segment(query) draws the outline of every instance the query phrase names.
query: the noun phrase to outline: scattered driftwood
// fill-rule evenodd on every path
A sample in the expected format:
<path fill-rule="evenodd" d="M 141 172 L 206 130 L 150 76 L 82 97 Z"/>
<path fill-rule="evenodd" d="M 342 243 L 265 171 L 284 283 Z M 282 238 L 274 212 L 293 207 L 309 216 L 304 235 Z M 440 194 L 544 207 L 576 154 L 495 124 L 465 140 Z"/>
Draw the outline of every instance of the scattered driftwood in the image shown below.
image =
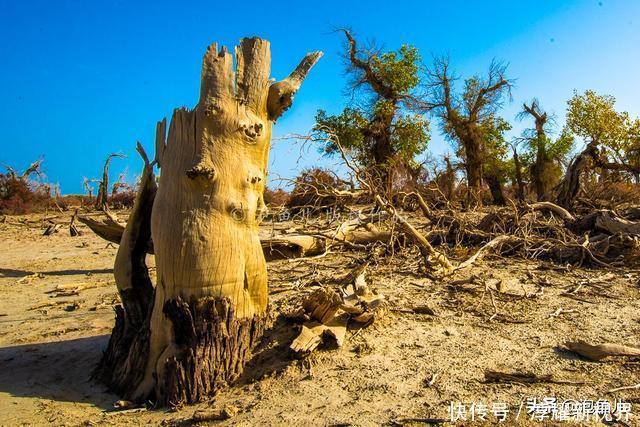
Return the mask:
<path fill-rule="evenodd" d="M 541 383 L 564 384 L 568 384 L 579 385 L 584 383 L 580 381 L 562 380 L 555 379 L 552 375 L 538 375 L 533 373 L 523 372 L 515 372 L 509 373 L 490 370 L 485 370 L 484 375 L 486 382 L 503 383 L 513 383 L 530 384 Z"/>
<path fill-rule="evenodd" d="M 581 356 L 593 361 L 599 361 L 607 357 L 614 356 L 626 356 L 635 357 L 640 356 L 640 348 L 633 347 L 625 345 L 607 343 L 596 345 L 590 344 L 582 340 L 577 341 L 569 341 L 564 344 L 571 351 Z"/>

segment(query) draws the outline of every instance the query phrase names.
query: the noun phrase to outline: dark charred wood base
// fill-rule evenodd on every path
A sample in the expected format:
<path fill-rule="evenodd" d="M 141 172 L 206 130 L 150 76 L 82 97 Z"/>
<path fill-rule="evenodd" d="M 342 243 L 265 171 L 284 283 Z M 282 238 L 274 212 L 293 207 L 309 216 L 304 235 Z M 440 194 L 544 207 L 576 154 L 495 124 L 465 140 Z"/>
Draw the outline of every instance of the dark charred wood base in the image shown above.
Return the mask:
<path fill-rule="evenodd" d="M 217 390 L 234 382 L 242 374 L 245 364 L 250 358 L 252 349 L 262 337 L 267 320 L 266 316 L 236 319 L 230 299 L 203 298 L 189 303 L 180 299 L 166 301 L 163 311 L 172 323 L 177 351 L 170 357 L 158 364 L 164 364 L 152 395 L 137 399 L 154 402 L 159 406 L 175 406 L 203 401 L 214 395 Z M 148 321 L 136 332 L 126 325 L 125 312 L 121 306 L 116 306 L 116 321 L 108 346 L 93 376 L 108 385 L 110 390 L 128 400 L 134 400 L 133 394 L 143 379 L 148 360 L 150 336 Z"/>
<path fill-rule="evenodd" d="M 259 317 L 236 319 L 230 299 L 204 298 L 188 303 L 180 299 L 167 301 L 164 306 L 164 312 L 173 324 L 177 354 L 167 360 L 162 378 L 158 378 L 156 389 L 156 400 L 159 405 L 168 406 L 199 402 L 212 396 L 219 388 L 232 383 L 238 379 L 251 355 L 251 351 L 263 335 L 267 317 Z"/>
<path fill-rule="evenodd" d="M 132 394 L 143 379 L 149 352 L 149 334 L 148 319 L 144 326 L 137 330 L 126 324 L 124 307 L 119 305 L 115 307 L 116 315 L 115 324 L 107 347 L 98 365 L 94 371 L 92 377 L 106 384 L 111 391 L 129 400 Z"/>

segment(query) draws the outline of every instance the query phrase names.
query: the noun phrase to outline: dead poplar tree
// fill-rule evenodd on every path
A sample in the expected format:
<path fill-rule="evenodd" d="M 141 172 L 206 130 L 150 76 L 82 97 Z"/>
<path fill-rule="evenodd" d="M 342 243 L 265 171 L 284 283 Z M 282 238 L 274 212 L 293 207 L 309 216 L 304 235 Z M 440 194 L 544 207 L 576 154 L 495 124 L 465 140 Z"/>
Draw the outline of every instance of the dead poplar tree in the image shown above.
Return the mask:
<path fill-rule="evenodd" d="M 268 42 L 258 38 L 242 39 L 236 51 L 236 69 L 234 74 L 232 54 L 214 44 L 207 49 L 203 61 L 199 102 L 193 110 L 175 109 L 165 142 L 166 121 L 158 122 L 155 160 L 150 164 L 140 146 L 145 163 L 137 199 L 121 240 L 113 273 L 124 305 L 118 309 L 112 337 L 96 374 L 126 399 L 138 401 L 152 400 L 160 405 L 175 405 L 200 401 L 209 397 L 220 387 L 236 379 L 241 373 L 253 346 L 262 334 L 266 319 L 268 290 L 266 265 L 258 233 L 258 226 L 266 209 L 263 198 L 272 125 L 291 104 L 295 93 L 311 68 L 321 56 L 321 51 L 308 54 L 288 78 L 276 83 L 270 83 L 270 51 Z M 151 239 L 156 259 L 157 282 L 154 290 L 144 261 Z M 152 171 L 154 162 L 160 166 L 162 173 L 158 191 Z"/>
<path fill-rule="evenodd" d="M 116 157 L 121 158 L 126 157 L 120 153 L 111 153 L 107 158 L 103 167 L 102 179 L 98 181 L 99 183 L 98 192 L 96 197 L 95 208 L 98 209 L 102 209 L 106 205 L 108 201 L 109 189 L 109 180 L 108 171 L 109 165 L 112 159 Z"/>

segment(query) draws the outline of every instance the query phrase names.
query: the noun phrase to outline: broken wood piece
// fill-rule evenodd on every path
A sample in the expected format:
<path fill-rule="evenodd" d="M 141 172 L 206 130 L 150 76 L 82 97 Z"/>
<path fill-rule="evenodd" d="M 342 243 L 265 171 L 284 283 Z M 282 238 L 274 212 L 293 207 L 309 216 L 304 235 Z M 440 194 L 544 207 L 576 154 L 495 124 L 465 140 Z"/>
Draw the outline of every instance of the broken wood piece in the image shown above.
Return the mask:
<path fill-rule="evenodd" d="M 509 236 L 505 235 L 501 235 L 496 237 L 487 243 L 478 250 L 475 254 L 465 261 L 455 267 L 454 271 L 458 271 L 464 269 L 473 265 L 477 261 L 483 258 L 489 251 L 489 250 L 497 247 L 503 242 L 509 239 Z"/>
<path fill-rule="evenodd" d="M 315 290 L 303 303 L 303 309 L 311 318 L 320 322 L 326 324 L 332 319 L 343 304 L 341 297 L 332 289 L 326 287 Z"/>
<path fill-rule="evenodd" d="M 577 341 L 569 341 L 564 344 L 569 350 L 592 361 L 599 361 L 607 357 L 614 356 L 640 356 L 640 348 L 617 344 L 607 343 L 596 345 L 590 344 L 582 340 Z"/>
<path fill-rule="evenodd" d="M 640 389 L 640 383 L 630 386 L 625 386 L 614 388 L 611 389 L 606 392 L 608 394 L 620 391 L 629 390 L 635 390 Z"/>
<path fill-rule="evenodd" d="M 268 261 L 283 259 L 299 258 L 307 256 L 313 256 L 321 254 L 326 251 L 326 238 L 307 235 L 283 235 L 277 237 L 266 239 L 261 239 L 261 243 L 265 258 Z"/>
<path fill-rule="evenodd" d="M 325 337 L 329 337 L 334 340 L 339 348 L 344 344 L 346 335 L 347 325 L 349 317 L 348 313 L 343 313 L 334 317 L 325 324 L 315 321 L 307 322 L 303 325 L 300 333 L 289 347 L 299 355 L 307 355 L 317 348 L 324 341 Z"/>
<path fill-rule="evenodd" d="M 77 228 L 75 224 L 76 221 L 78 216 L 78 209 L 76 209 L 73 214 L 70 221 L 69 227 L 70 235 L 71 237 L 75 237 L 81 235 L 81 233 Z"/>
<path fill-rule="evenodd" d="M 534 211 L 539 210 L 546 210 L 550 211 L 554 213 L 562 219 L 566 221 L 574 221 L 575 217 L 568 211 L 562 207 L 551 202 L 543 201 L 544 202 L 539 202 L 529 205 L 529 208 Z"/>
<path fill-rule="evenodd" d="M 349 318 L 348 313 L 341 313 L 332 319 L 325 325 L 326 327 L 323 334 L 332 337 L 335 341 L 338 347 L 340 347 L 344 344 L 347 330 L 347 325 Z"/>
<path fill-rule="evenodd" d="M 58 232 L 59 226 L 59 224 L 55 223 L 48 226 L 43 233 L 43 236 L 48 236 Z"/>
<path fill-rule="evenodd" d="M 416 314 L 425 314 L 433 316 L 437 316 L 436 312 L 430 307 L 426 305 L 421 305 L 419 306 L 415 306 L 411 308 L 411 311 Z"/>
<path fill-rule="evenodd" d="M 206 409 L 195 411 L 189 421 L 196 423 L 208 422 L 213 421 L 223 421 L 231 418 L 237 415 L 239 411 L 235 406 L 230 405 L 226 405 L 221 409 Z"/>
<path fill-rule="evenodd" d="M 353 282 L 344 289 L 345 294 L 344 303 L 341 308 L 346 312 L 352 315 L 352 319 L 358 323 L 369 324 L 383 317 L 387 311 L 387 304 L 384 296 L 371 291 L 366 282 L 366 264 L 358 267 L 343 280 L 343 284 L 347 279 Z"/>
<path fill-rule="evenodd" d="M 79 216 L 78 220 L 87 226 L 96 234 L 100 237 L 110 242 L 119 244 L 125 229 L 125 226 L 116 223 L 103 221 L 99 221 L 89 217 Z"/>
<path fill-rule="evenodd" d="M 640 235 L 640 223 L 631 221 L 618 217 L 611 211 L 602 210 L 599 213 L 595 220 L 595 228 L 606 232 L 610 234 L 616 234 L 618 233 L 636 235 Z"/>
<path fill-rule="evenodd" d="M 322 341 L 321 338 L 321 334 L 316 333 L 313 329 L 324 326 L 318 322 L 308 322 L 303 324 L 300 333 L 290 345 L 291 350 L 300 355 L 305 355 L 310 353 L 317 348 Z"/>

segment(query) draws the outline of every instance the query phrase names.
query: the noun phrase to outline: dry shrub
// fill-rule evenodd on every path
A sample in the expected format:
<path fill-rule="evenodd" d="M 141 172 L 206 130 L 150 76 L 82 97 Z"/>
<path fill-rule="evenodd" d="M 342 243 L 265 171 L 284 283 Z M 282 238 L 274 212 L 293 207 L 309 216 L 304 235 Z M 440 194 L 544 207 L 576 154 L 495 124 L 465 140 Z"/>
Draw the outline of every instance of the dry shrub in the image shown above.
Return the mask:
<path fill-rule="evenodd" d="M 330 171 L 320 168 L 311 168 L 303 171 L 295 180 L 295 184 L 286 206 L 294 213 L 307 209 L 312 211 L 325 210 L 338 207 L 342 204 L 340 199 L 331 193 L 331 189 L 340 190 L 347 190 L 346 184 Z"/>
<path fill-rule="evenodd" d="M 585 182 L 584 193 L 588 199 L 598 205 L 602 205 L 608 207 L 614 207 L 620 204 L 640 204 L 640 185 L 627 182 L 614 182 L 607 180 L 598 182 L 592 180 Z"/>
<path fill-rule="evenodd" d="M 266 205 L 277 207 L 281 207 L 286 205 L 288 203 L 290 195 L 287 191 L 279 188 L 275 190 L 269 188 L 265 188 L 263 197 Z"/>
<path fill-rule="evenodd" d="M 93 198 L 86 195 L 66 195 L 62 196 L 57 200 L 59 205 L 65 210 L 82 207 L 89 206 L 93 205 Z"/>
<path fill-rule="evenodd" d="M 136 195 L 136 190 L 133 188 L 128 186 L 111 195 L 108 199 L 108 205 L 115 209 L 129 209 L 133 207 L 135 201 Z"/>
<path fill-rule="evenodd" d="M 49 186 L 41 184 L 33 183 L 27 181 L 8 174 L 0 174 L 0 214 L 23 214 L 35 211 L 44 210 L 52 206 L 52 201 Z"/>

